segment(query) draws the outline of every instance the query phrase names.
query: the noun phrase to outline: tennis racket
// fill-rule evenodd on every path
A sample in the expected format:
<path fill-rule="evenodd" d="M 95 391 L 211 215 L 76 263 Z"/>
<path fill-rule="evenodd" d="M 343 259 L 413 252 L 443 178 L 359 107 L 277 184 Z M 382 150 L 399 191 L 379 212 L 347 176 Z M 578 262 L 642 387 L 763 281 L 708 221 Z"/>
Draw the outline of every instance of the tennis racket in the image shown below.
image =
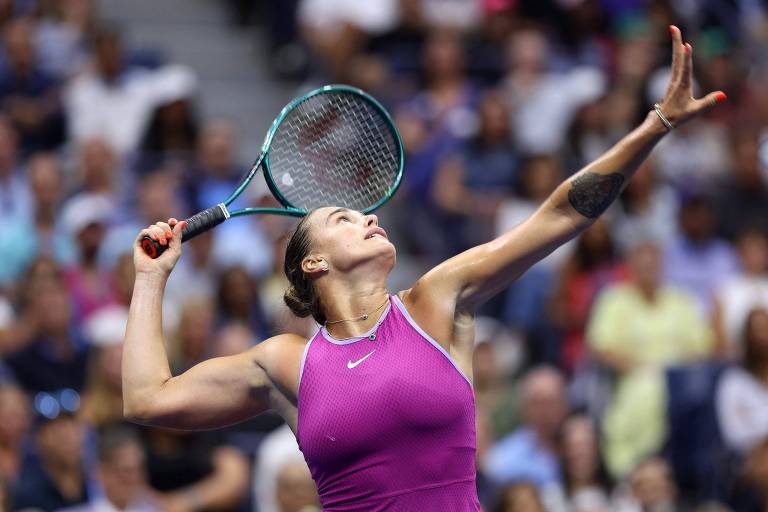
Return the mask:
<path fill-rule="evenodd" d="M 368 213 L 383 205 L 396 191 L 402 179 L 404 156 L 402 142 L 393 121 L 382 105 L 362 90 L 344 85 L 327 85 L 297 98 L 284 107 L 269 129 L 257 159 L 243 180 L 226 200 L 189 218 L 182 234 L 183 243 L 233 217 L 250 214 L 265 213 L 301 217 L 316 207 L 336 205 Z M 244 208 L 229 212 L 228 207 L 246 188 L 259 169 L 262 169 L 268 188 L 284 208 Z M 145 235 L 141 246 L 150 257 L 156 258 L 168 247 Z"/>

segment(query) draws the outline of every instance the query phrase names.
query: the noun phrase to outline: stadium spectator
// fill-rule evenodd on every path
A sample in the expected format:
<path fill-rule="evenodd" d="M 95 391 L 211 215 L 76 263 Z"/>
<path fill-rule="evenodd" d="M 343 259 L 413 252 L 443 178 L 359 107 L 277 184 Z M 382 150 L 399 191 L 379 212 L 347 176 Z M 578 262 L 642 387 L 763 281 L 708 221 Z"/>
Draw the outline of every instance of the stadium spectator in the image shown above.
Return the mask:
<path fill-rule="evenodd" d="M 243 169 L 239 168 L 235 151 L 237 141 L 232 124 L 223 120 L 214 120 L 204 125 L 197 141 L 195 160 L 190 170 L 185 176 L 186 181 L 185 185 L 189 190 L 190 195 L 189 202 L 194 211 L 199 211 L 219 202 L 231 193 L 243 173 Z"/>
<path fill-rule="evenodd" d="M 188 96 L 195 86 L 195 79 L 189 70 L 178 65 L 171 65 L 155 70 L 129 69 L 125 64 L 122 39 L 116 28 L 102 27 L 94 33 L 95 62 L 93 69 L 74 78 L 64 94 L 64 102 L 67 112 L 68 132 L 73 142 L 78 143 L 96 136 L 102 137 L 120 157 L 124 157 L 137 149 L 154 109 L 160 104 Z"/>
<path fill-rule="evenodd" d="M 66 79 L 78 73 L 85 65 L 88 57 L 86 46 L 87 31 L 93 26 L 95 10 L 93 0 L 63 0 L 58 2 L 47 3 L 42 6 L 43 16 L 37 23 L 35 38 L 35 45 L 37 49 L 41 68 L 58 79 Z"/>
<path fill-rule="evenodd" d="M 87 379 L 82 399 L 81 416 L 87 424 L 97 428 L 122 420 L 123 412 L 121 372 L 122 346 L 128 312 L 125 305 L 113 305 L 98 309 L 89 319 L 85 327 L 92 344 Z"/>
<path fill-rule="evenodd" d="M 455 238 L 454 253 L 488 241 L 494 237 L 494 222 L 500 201 L 512 194 L 517 183 L 519 160 L 517 153 L 512 144 L 506 104 L 498 93 L 490 92 L 481 99 L 479 110 L 479 126 L 477 134 L 463 146 L 458 153 L 447 157 L 438 165 L 433 186 L 433 200 L 438 207 L 453 218 L 458 234 Z"/>
<path fill-rule="evenodd" d="M 620 512 L 663 511 L 676 512 L 682 510 L 677 497 L 677 490 L 669 464 L 664 459 L 657 457 L 650 457 L 641 461 L 633 470 L 628 480 L 628 494 L 617 502 L 615 509 Z"/>
<path fill-rule="evenodd" d="M 0 424 L 0 480 L 8 484 L 17 481 L 20 475 L 25 452 L 29 450 L 32 441 L 29 435 L 29 431 L 32 422 L 31 407 L 29 398 L 23 390 L 15 385 L 3 382 L 0 386 L 0 417 L 4 419 Z"/>
<path fill-rule="evenodd" d="M 768 437 L 768 310 L 762 307 L 750 311 L 745 318 L 743 326 L 743 353 L 740 359 L 741 365 L 728 369 L 719 382 L 716 394 L 716 403 L 718 419 L 723 437 L 727 446 L 741 454 L 745 454 Z"/>
<path fill-rule="evenodd" d="M 173 374 L 178 374 L 182 373 L 196 364 L 210 357 L 213 348 L 214 306 L 210 301 L 191 299 L 182 304 L 177 332 L 170 351 L 169 358 Z"/>
<path fill-rule="evenodd" d="M 664 256 L 664 270 L 666 279 L 672 284 L 680 286 L 695 295 L 704 312 L 708 314 L 712 311 L 715 291 L 722 281 L 734 275 L 739 267 L 735 252 L 727 242 L 717 237 L 715 233 L 715 222 L 712 198 L 696 193 L 683 200 L 679 216 L 680 233 L 666 248 Z"/>
<path fill-rule="evenodd" d="M 217 290 L 217 308 L 215 326 L 219 328 L 233 322 L 237 322 L 247 325 L 256 335 L 258 339 L 263 340 L 271 335 L 272 327 L 269 323 L 259 300 L 258 286 L 254 278 L 242 267 L 234 266 L 224 270 L 220 275 Z"/>
<path fill-rule="evenodd" d="M 23 173 L 23 167 L 19 157 L 18 134 L 7 115 L 3 112 L 0 116 L 0 213 L 5 222 L 0 226 L 0 230 L 16 221 L 29 218 L 32 210 L 32 202 L 28 185 Z"/>
<path fill-rule="evenodd" d="M 38 283 L 28 291 L 30 298 L 23 307 L 28 308 L 22 315 L 24 326 L 0 353 L 16 379 L 28 392 L 49 391 L 65 388 L 81 390 L 85 384 L 87 362 L 90 345 L 73 316 L 69 297 L 64 284 L 60 279 L 52 278 Z"/>
<path fill-rule="evenodd" d="M 87 194 L 100 195 L 110 200 L 114 206 L 122 206 L 127 192 L 124 188 L 127 184 L 128 179 L 123 177 L 120 172 L 115 154 L 106 142 L 98 136 L 84 141 L 79 145 L 77 155 L 77 165 L 74 178 L 75 183 L 74 190 L 76 194 Z"/>
<path fill-rule="evenodd" d="M 630 182 L 621 197 L 616 217 L 612 223 L 612 232 L 619 248 L 622 252 L 626 252 L 639 240 L 648 240 L 663 248 L 670 244 L 677 234 L 678 198 L 672 188 L 658 180 L 658 173 L 654 159 L 650 158 L 644 162 L 639 170 Z"/>
<path fill-rule="evenodd" d="M 664 437 L 664 419 L 662 370 L 669 365 L 686 363 L 709 356 L 712 351 L 712 337 L 708 323 L 691 295 L 664 282 L 660 276 L 661 258 L 658 248 L 651 244 L 644 243 L 630 251 L 631 280 L 627 282 L 606 287 L 597 298 L 587 328 L 587 340 L 598 361 L 618 375 L 614 396 L 604 418 L 604 447 L 607 465 L 613 477 L 623 477 L 643 457 L 660 448 Z"/>
<path fill-rule="evenodd" d="M 745 462 L 741 479 L 737 485 L 732 499 L 735 510 L 747 512 L 757 512 L 765 509 L 768 504 L 768 438 L 750 451 Z"/>
<path fill-rule="evenodd" d="M 33 209 L 31 217 L 22 217 L 0 230 L 0 251 L 3 255 L 3 263 L 0 267 L 0 285 L 9 286 L 18 280 L 32 260 L 39 256 L 50 256 L 59 264 L 66 267 L 75 262 L 76 248 L 71 236 L 60 216 L 61 205 L 64 193 L 64 183 L 58 160 L 54 155 L 38 153 L 29 158 L 27 174 L 32 195 Z"/>
<path fill-rule="evenodd" d="M 150 162 L 162 162 L 168 159 L 178 159 L 185 163 L 190 161 L 193 157 L 198 138 L 199 127 L 194 99 L 190 97 L 181 97 L 158 105 L 152 114 L 140 145 L 142 156 L 146 163 L 140 164 L 140 168 L 145 167 L 154 168 L 159 165 Z"/>
<path fill-rule="evenodd" d="M 716 199 L 718 233 L 732 241 L 744 228 L 758 229 L 768 233 L 768 220 L 765 214 L 765 206 L 768 202 L 768 185 L 765 149 L 765 134 L 755 129 L 742 129 L 735 130 L 730 142 L 730 173 L 727 181 L 717 192 Z"/>
<path fill-rule="evenodd" d="M 37 453 L 26 459 L 19 480 L 12 490 L 14 510 L 33 508 L 51 511 L 87 502 L 91 496 L 83 456 L 83 443 L 84 427 L 74 414 L 77 406 L 76 394 L 73 398 L 71 390 L 64 390 L 56 393 L 39 395 L 35 398 L 38 415 L 38 423 L 35 434 Z"/>
<path fill-rule="evenodd" d="M 51 150 L 64 143 L 64 120 L 58 81 L 41 68 L 34 43 L 35 27 L 29 19 L 18 18 L 5 27 L 3 35 L 6 64 L 0 72 L 0 99 L 2 110 L 6 112 L 18 130 L 21 149 L 26 153 L 42 150 Z"/>
<path fill-rule="evenodd" d="M 725 280 L 717 290 L 715 298 L 714 325 L 718 340 L 718 346 L 728 359 L 737 359 L 743 354 L 742 338 L 746 318 L 751 308 L 768 306 L 768 238 L 764 232 L 751 229 L 745 231 L 737 238 L 736 245 L 740 260 L 740 271 L 735 275 Z"/>
<path fill-rule="evenodd" d="M 610 101 L 618 95 L 612 96 L 603 96 L 585 104 L 575 112 L 572 120 L 566 132 L 562 149 L 565 161 L 569 169 L 578 169 L 592 161 L 609 149 L 611 145 L 616 139 L 615 129 L 611 124 L 611 116 Z M 630 184 L 635 182 L 634 177 Z"/>
<path fill-rule="evenodd" d="M 144 452 L 139 437 L 130 426 L 113 423 L 104 426 L 99 432 L 97 453 L 98 457 L 95 474 L 102 491 L 99 495 L 94 494 L 86 504 L 63 509 L 63 512 L 101 512 L 119 510 L 138 512 L 153 512 L 161 510 L 160 504 L 147 483 Z"/>
<path fill-rule="evenodd" d="M 320 72 L 334 80 L 344 81 L 347 77 L 345 64 L 359 51 L 363 48 L 369 36 L 385 32 L 395 26 L 399 19 L 398 0 L 382 0 L 374 4 L 362 4 L 353 0 L 300 0 L 298 7 L 297 17 L 303 37 L 313 51 L 321 67 Z"/>
<path fill-rule="evenodd" d="M 214 254 L 217 248 L 214 248 L 215 234 L 210 231 L 197 236 L 186 244 L 186 259 L 179 261 L 178 267 L 174 270 L 178 271 L 178 276 L 171 275 L 168 281 L 167 296 L 172 303 L 180 305 L 186 300 L 193 299 L 206 299 L 212 297 L 215 289 L 218 270 Z"/>
<path fill-rule="evenodd" d="M 525 356 L 521 340 L 494 319 L 489 317 L 478 317 L 476 321 L 476 339 L 473 354 L 473 384 L 477 411 L 489 424 L 491 439 L 497 439 L 510 433 L 520 424 L 519 396 L 520 390 L 512 382 L 511 376 L 519 369 Z"/>
<path fill-rule="evenodd" d="M 563 144 L 568 127 L 574 115 L 581 106 L 598 98 L 604 92 L 605 78 L 599 69 L 588 67 L 580 67 L 564 72 L 550 69 L 550 44 L 542 30 L 532 27 L 524 27 L 513 32 L 507 43 L 507 74 L 504 80 L 504 90 L 510 105 L 512 131 L 519 151 L 525 154 L 553 153 L 559 150 Z"/>
<path fill-rule="evenodd" d="M 495 512 L 545 512 L 546 509 L 539 495 L 539 492 L 535 484 L 523 481 L 510 484 L 504 487 L 501 492 L 501 498 L 496 506 L 493 510 Z"/>
<path fill-rule="evenodd" d="M 523 421 L 521 426 L 509 435 L 499 440 L 488 452 L 485 459 L 481 463 L 487 476 L 498 484 L 503 484 L 523 480 L 531 481 L 544 493 L 561 481 L 556 452 L 556 431 L 566 414 L 568 409 L 565 393 L 565 382 L 561 373 L 552 367 L 540 367 L 532 370 L 526 375 L 522 385 L 521 410 Z"/>
<path fill-rule="evenodd" d="M 558 450 L 562 471 L 562 487 L 552 494 L 548 502 L 550 509 L 575 512 L 609 512 L 610 508 L 611 482 L 601 454 L 597 426 L 588 416 L 581 414 L 574 414 L 565 419 L 558 432 Z"/>
<path fill-rule="evenodd" d="M 79 194 L 66 203 L 62 214 L 62 218 L 68 232 L 77 245 L 77 260 L 71 265 L 64 268 L 64 276 L 67 287 L 72 297 L 74 312 L 79 320 L 86 321 L 91 314 L 102 305 L 115 301 L 109 271 L 100 266 L 98 260 L 99 251 L 105 239 L 107 229 L 113 213 L 113 206 L 108 198 L 97 194 Z"/>
<path fill-rule="evenodd" d="M 147 455 L 146 462 L 151 487 L 160 493 L 159 497 L 161 510 L 184 510 L 207 509 L 228 510 L 237 509 L 245 494 L 247 484 L 248 464 L 243 454 L 235 448 L 221 443 L 215 433 L 198 433 L 175 431 L 156 428 L 147 428 L 142 431 Z"/>

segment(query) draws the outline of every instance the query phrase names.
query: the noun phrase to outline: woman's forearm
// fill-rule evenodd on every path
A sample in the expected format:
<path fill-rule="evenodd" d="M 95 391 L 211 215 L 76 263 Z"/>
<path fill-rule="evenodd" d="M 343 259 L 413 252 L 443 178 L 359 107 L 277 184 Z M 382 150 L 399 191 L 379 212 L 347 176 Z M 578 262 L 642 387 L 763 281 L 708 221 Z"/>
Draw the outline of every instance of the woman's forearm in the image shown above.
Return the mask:
<path fill-rule="evenodd" d="M 604 212 L 615 200 L 642 163 L 667 131 L 655 112 L 650 112 L 642 124 L 623 138 L 603 155 L 560 185 L 553 193 L 545 204 L 554 212 L 567 215 L 575 221 L 574 229 L 581 230 Z"/>
<path fill-rule="evenodd" d="M 154 273 L 137 273 L 130 307 L 125 339 L 123 348 L 122 367 L 123 397 L 125 415 L 131 417 L 142 417 L 142 410 L 156 394 L 159 389 L 172 377 L 164 344 L 162 329 L 162 299 L 167 277 Z"/>

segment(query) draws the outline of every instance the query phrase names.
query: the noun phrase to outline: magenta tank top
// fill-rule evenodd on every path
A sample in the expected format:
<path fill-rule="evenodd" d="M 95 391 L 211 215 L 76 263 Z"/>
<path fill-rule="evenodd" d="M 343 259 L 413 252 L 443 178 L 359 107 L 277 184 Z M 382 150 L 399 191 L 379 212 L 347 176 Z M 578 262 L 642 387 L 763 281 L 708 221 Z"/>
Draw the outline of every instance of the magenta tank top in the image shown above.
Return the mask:
<path fill-rule="evenodd" d="M 397 296 L 391 296 L 390 303 L 373 329 L 362 337 L 340 340 L 333 338 L 324 327 L 306 345 L 301 365 L 297 407 L 298 411 L 297 440 L 318 489 L 323 511 L 359 511 L 478 512 L 480 508 L 475 486 L 476 468 L 475 402 L 471 383 L 442 347 L 417 325 Z"/>

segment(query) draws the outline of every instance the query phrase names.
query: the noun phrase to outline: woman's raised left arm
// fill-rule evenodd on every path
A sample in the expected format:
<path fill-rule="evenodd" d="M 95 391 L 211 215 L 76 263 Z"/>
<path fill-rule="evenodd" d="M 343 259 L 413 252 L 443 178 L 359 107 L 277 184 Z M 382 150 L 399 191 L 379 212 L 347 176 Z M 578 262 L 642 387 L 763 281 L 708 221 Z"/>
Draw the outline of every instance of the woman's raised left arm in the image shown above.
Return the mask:
<path fill-rule="evenodd" d="M 673 42 L 672 75 L 663 101 L 648 113 L 643 123 L 627 135 L 603 155 L 560 185 L 533 215 L 517 226 L 494 240 L 466 251 L 440 264 L 425 275 L 415 287 L 438 300 L 452 300 L 459 311 L 471 311 L 491 297 L 508 286 L 532 265 L 584 230 L 609 207 L 653 148 L 672 127 L 684 123 L 725 98 L 724 92 L 713 92 L 700 99 L 692 98 L 692 47 L 682 42 L 680 30 L 672 25 L 670 29 Z"/>

